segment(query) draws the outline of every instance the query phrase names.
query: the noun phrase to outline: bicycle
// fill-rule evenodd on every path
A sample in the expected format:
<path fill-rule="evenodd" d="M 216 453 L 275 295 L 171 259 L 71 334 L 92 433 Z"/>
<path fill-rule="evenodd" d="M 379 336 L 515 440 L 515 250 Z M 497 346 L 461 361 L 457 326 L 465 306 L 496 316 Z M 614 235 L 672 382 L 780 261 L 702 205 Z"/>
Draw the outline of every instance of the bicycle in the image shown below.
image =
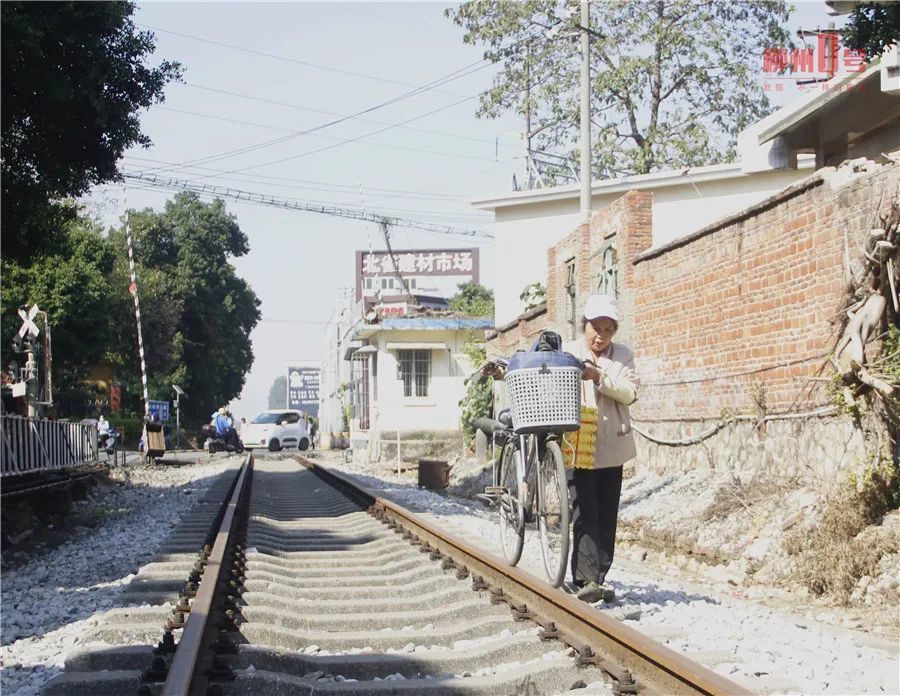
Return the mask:
<path fill-rule="evenodd" d="M 528 368 L 520 371 L 531 382 L 524 391 L 511 385 L 510 392 L 513 409 L 505 409 L 498 414 L 498 419 L 478 418 L 473 425 L 491 435 L 495 445 L 501 444 L 500 456 L 493 463 L 493 486 L 486 487 L 484 495 L 491 505 L 498 508 L 501 546 L 504 559 L 513 567 L 520 561 L 524 546 L 526 522 L 536 520 L 544 569 L 548 582 L 555 587 L 562 585 L 566 572 L 570 539 L 569 529 L 571 510 L 567 481 L 560 444 L 561 433 L 577 428 L 580 399 L 580 362 L 573 356 L 569 365 L 561 368 Z M 565 414 L 547 414 L 547 410 L 553 410 L 553 400 L 565 402 Z M 499 359 L 491 363 L 505 369 L 510 361 Z M 536 388 L 535 380 L 542 381 L 541 388 Z M 518 405 L 517 419 L 512 414 Z"/>
<path fill-rule="evenodd" d="M 505 560 L 511 565 L 517 565 L 524 549 L 526 522 L 535 519 L 540 539 L 544 570 L 549 583 L 555 587 L 562 585 L 568 562 L 570 510 L 567 481 L 561 452 L 556 434 L 534 435 L 518 435 L 513 431 L 509 409 L 499 413 L 499 419 L 476 419 L 475 426 L 491 434 L 495 443 L 501 445 L 500 455 L 493 464 L 493 486 L 486 487 L 485 496 L 499 509 L 501 549 Z"/>

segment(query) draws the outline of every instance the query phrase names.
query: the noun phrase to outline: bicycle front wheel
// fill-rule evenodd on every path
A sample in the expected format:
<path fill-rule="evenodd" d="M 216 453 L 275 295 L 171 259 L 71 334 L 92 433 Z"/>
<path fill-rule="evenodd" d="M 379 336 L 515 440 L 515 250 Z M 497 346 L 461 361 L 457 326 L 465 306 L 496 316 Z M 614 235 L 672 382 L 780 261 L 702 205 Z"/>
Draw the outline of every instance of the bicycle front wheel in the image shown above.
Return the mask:
<path fill-rule="evenodd" d="M 537 476 L 538 487 L 537 496 L 537 509 L 538 525 L 544 569 L 549 583 L 556 588 L 564 581 L 568 561 L 570 509 L 567 483 L 561 450 L 556 442 L 550 441 L 546 445 L 538 467 Z"/>
<path fill-rule="evenodd" d="M 522 492 L 519 482 L 516 463 L 518 452 L 513 442 L 508 442 L 502 447 L 498 485 L 502 488 L 498 500 L 501 548 L 504 558 L 510 565 L 516 565 L 520 560 L 524 543 L 524 516 L 522 500 Z"/>

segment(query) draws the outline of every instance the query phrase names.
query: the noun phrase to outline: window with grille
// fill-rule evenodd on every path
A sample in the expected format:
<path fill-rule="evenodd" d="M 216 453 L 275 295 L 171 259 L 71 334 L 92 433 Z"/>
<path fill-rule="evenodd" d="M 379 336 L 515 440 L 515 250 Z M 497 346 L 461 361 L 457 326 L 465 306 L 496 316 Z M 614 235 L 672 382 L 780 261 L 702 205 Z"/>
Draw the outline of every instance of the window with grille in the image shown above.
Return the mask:
<path fill-rule="evenodd" d="M 575 262 L 574 258 L 567 261 L 565 267 L 566 275 L 565 286 L 566 294 L 567 322 L 570 328 L 569 334 L 569 338 L 573 339 L 577 338 L 580 327 L 576 315 L 576 285 Z"/>
<path fill-rule="evenodd" d="M 398 361 L 399 375 L 403 383 L 404 397 L 424 397 L 428 396 L 431 351 L 422 349 L 398 351 Z"/>
<path fill-rule="evenodd" d="M 617 296 L 618 275 L 617 254 L 616 250 L 613 244 L 608 244 L 602 252 L 603 266 L 597 285 L 597 291 L 613 297 Z"/>

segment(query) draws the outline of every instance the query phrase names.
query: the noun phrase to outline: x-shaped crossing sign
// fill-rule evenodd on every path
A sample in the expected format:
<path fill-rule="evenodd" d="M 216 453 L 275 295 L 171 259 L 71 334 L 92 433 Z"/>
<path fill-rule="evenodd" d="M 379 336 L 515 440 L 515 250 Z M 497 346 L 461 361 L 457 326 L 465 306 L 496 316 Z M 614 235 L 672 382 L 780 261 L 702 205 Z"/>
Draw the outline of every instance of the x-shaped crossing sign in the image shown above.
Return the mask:
<path fill-rule="evenodd" d="M 18 310 L 18 314 L 24 322 L 18 332 L 19 338 L 24 338 L 26 334 L 31 334 L 31 336 L 36 338 L 39 334 L 39 330 L 34 320 L 39 311 L 38 305 L 34 304 L 26 314 L 25 310 L 21 308 Z"/>

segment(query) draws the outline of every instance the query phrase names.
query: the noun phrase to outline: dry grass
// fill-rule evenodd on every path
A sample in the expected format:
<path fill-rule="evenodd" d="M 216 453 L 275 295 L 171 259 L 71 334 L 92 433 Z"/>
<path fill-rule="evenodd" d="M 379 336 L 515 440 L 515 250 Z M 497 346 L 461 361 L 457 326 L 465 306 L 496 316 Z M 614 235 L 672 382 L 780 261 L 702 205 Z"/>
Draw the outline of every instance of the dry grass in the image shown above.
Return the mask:
<path fill-rule="evenodd" d="M 854 489 L 844 490 L 827 501 L 817 524 L 811 528 L 804 525 L 792 530 L 784 537 L 784 548 L 794 559 L 793 578 L 815 595 L 829 595 L 840 603 L 848 603 L 854 588 L 861 577 L 875 575 L 876 566 L 884 554 L 898 551 L 898 540 L 889 534 L 859 534 L 866 528 L 879 522 L 886 511 L 882 503 L 897 483 L 896 477 L 889 476 L 869 481 L 861 493 Z"/>
<path fill-rule="evenodd" d="M 796 479 L 776 479 L 764 477 L 759 477 L 747 483 L 743 483 L 738 479 L 718 489 L 713 501 L 704 511 L 704 521 L 711 521 L 719 519 L 724 519 L 735 513 L 748 512 L 753 507 L 765 501 L 780 497 L 791 491 L 796 490 L 798 483 Z"/>

